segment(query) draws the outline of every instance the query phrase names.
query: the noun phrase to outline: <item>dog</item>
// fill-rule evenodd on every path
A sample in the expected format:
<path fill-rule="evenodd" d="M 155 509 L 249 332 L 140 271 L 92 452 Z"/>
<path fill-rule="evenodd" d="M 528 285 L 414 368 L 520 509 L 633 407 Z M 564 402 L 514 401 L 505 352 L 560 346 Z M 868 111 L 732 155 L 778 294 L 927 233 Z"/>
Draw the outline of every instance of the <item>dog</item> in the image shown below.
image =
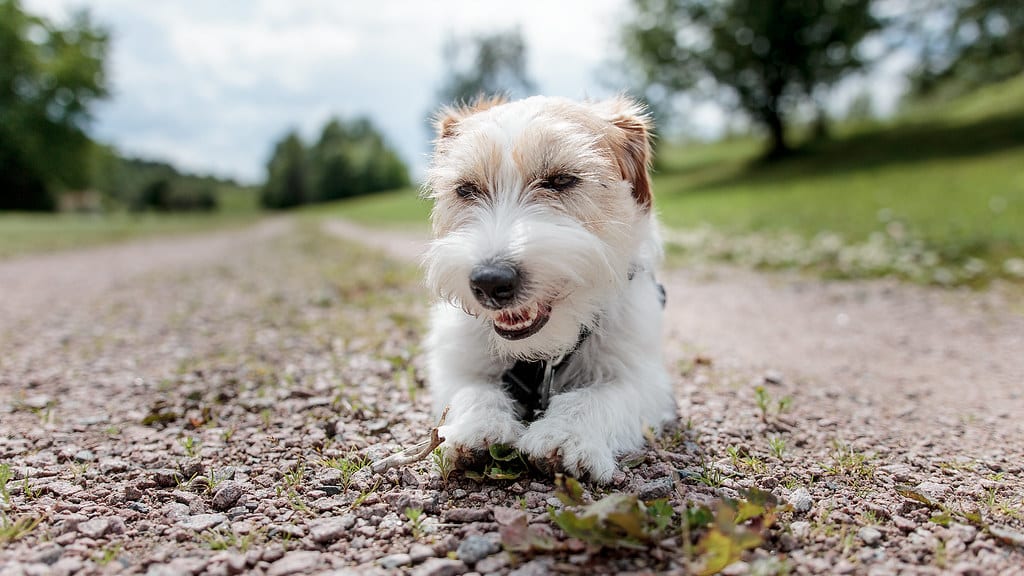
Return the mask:
<path fill-rule="evenodd" d="M 446 422 L 439 430 L 445 452 L 457 463 L 470 461 L 493 444 L 511 445 L 539 466 L 608 484 L 616 471 L 617 457 L 642 447 L 647 429 L 659 430 L 677 414 L 671 384 L 661 355 L 661 320 L 665 293 L 653 275 L 662 255 L 649 178 L 651 122 L 643 107 L 624 96 L 594 103 L 539 96 L 512 102 L 496 97 L 442 110 L 436 120 L 437 138 L 423 193 L 434 202 L 431 218 L 433 237 L 424 257 L 426 284 L 438 297 L 425 343 L 429 385 L 438 416 L 447 408 Z"/>

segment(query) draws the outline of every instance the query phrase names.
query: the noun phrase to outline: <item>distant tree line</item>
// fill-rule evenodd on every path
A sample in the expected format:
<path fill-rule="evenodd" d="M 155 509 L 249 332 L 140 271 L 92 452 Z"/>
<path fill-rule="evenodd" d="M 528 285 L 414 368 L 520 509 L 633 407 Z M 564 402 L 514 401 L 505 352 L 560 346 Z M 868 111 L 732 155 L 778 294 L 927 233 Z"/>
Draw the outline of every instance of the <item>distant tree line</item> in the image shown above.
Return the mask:
<path fill-rule="evenodd" d="M 125 158 L 109 147 L 99 146 L 95 161 L 97 165 L 92 189 L 99 193 L 108 208 L 125 209 L 136 212 L 149 211 L 212 211 L 218 209 L 218 189 L 225 186 L 238 187 L 238 183 L 230 179 L 183 173 L 169 163 L 138 158 Z"/>
<path fill-rule="evenodd" d="M 60 196 L 74 199 L 74 209 L 115 209 L 171 211 L 216 209 L 217 205 L 216 186 L 229 183 L 215 178 L 182 174 L 169 164 L 121 157 L 113 148 L 93 141 L 88 134 L 91 106 L 108 95 L 106 61 L 109 45 L 109 32 L 92 22 L 87 12 L 77 13 L 63 26 L 25 11 L 18 0 L 0 0 L 0 210 L 52 211 L 58 207 Z"/>
<path fill-rule="evenodd" d="M 290 132 L 277 142 L 267 166 L 267 179 L 261 191 L 261 204 L 266 208 L 279 209 L 311 203 L 341 199 L 408 186 L 410 182 L 407 166 L 370 120 L 363 118 L 347 121 L 334 118 L 325 125 L 315 143 L 306 145 L 295 131 Z"/>

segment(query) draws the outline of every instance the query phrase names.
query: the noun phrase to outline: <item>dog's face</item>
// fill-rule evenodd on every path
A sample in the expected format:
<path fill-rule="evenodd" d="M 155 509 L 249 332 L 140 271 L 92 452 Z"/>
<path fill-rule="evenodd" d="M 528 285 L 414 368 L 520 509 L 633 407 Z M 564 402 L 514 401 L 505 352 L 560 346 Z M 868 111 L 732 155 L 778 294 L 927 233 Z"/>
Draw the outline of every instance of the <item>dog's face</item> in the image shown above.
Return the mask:
<path fill-rule="evenodd" d="M 650 152 L 648 120 L 638 105 L 624 98 L 597 103 L 578 103 L 561 99 L 538 97 L 510 103 L 490 99 L 468 107 L 444 110 L 439 120 L 435 154 L 428 176 L 428 195 L 435 200 L 432 222 L 435 239 L 425 259 L 429 287 L 487 325 L 494 350 L 504 355 L 519 358 L 549 358 L 574 347 L 583 328 L 596 329 L 604 303 L 620 294 L 627 280 L 642 228 L 650 224 L 651 197 L 647 169 Z"/>

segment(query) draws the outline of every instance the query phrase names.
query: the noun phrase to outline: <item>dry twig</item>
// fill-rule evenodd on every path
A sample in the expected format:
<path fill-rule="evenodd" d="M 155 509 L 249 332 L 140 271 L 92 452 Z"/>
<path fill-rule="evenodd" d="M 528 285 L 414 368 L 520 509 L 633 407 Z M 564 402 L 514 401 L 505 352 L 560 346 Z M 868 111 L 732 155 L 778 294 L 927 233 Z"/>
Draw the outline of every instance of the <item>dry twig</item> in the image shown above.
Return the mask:
<path fill-rule="evenodd" d="M 432 451 L 443 443 L 445 439 L 439 436 L 439 427 L 444 424 L 449 409 L 446 407 L 437 425 L 430 431 L 430 439 L 422 441 L 411 447 L 373 463 L 371 467 L 372 472 L 377 473 L 382 473 L 389 469 L 407 465 L 426 458 Z"/>

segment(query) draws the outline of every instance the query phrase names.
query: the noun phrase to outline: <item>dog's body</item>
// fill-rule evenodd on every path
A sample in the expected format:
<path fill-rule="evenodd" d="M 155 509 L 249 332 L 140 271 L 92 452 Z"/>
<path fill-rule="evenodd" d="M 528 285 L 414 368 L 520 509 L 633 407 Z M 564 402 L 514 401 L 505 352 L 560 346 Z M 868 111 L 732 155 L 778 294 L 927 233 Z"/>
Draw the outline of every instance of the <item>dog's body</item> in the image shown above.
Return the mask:
<path fill-rule="evenodd" d="M 430 385 L 438 413 L 448 406 L 447 424 L 441 430 L 447 449 L 456 459 L 492 444 L 511 444 L 538 463 L 550 462 L 571 473 L 607 483 L 615 470 L 617 456 L 642 446 L 646 427 L 658 429 L 676 414 L 671 385 L 660 355 L 663 294 L 653 274 L 662 252 L 652 211 L 647 166 L 650 152 L 648 121 L 637 106 L 624 98 L 593 104 L 539 97 L 511 103 L 493 100 L 445 112 L 439 122 L 439 137 L 428 184 L 435 206 L 432 216 L 435 238 L 426 259 L 428 285 L 445 300 L 434 309 L 427 343 Z M 537 373 L 533 381 L 522 382 L 522 373 Z"/>

